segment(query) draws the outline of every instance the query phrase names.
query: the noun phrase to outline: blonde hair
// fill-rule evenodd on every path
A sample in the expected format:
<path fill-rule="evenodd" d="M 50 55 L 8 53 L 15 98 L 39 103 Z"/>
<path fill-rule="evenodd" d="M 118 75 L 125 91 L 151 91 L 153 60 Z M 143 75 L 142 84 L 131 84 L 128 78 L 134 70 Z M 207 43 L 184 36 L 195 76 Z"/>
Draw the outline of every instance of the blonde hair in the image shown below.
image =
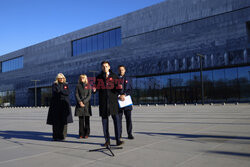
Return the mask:
<path fill-rule="evenodd" d="M 59 84 L 58 83 L 58 78 L 63 78 L 63 83 L 66 83 L 66 79 L 64 75 L 62 74 L 64 73 L 58 73 L 54 82 L 55 83 Z"/>
<path fill-rule="evenodd" d="M 84 79 L 83 83 L 88 84 L 88 79 L 86 74 L 82 74 L 79 76 L 78 83 L 81 83 L 81 78 L 85 78 Z"/>

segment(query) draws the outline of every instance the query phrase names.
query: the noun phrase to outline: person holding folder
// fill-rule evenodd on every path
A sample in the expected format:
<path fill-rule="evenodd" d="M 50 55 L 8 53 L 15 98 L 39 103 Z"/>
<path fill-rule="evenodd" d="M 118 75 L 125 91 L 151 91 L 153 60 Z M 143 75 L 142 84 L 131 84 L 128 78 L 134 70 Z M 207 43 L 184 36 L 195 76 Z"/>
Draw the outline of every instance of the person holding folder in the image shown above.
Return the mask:
<path fill-rule="evenodd" d="M 124 65 L 120 65 L 119 67 L 118 65 L 119 77 L 122 81 L 122 88 L 118 97 L 119 97 L 119 100 L 124 101 L 126 97 L 130 96 L 132 90 L 132 86 L 131 79 L 125 75 L 126 71 L 126 69 Z M 122 119 L 124 113 L 126 120 L 126 125 L 128 137 L 128 139 L 134 139 L 134 137 L 132 134 L 132 120 L 131 115 L 132 107 L 132 103 L 130 103 L 130 104 L 126 106 L 121 108 L 120 106 L 119 111 L 120 125 L 120 139 L 122 136 Z"/>

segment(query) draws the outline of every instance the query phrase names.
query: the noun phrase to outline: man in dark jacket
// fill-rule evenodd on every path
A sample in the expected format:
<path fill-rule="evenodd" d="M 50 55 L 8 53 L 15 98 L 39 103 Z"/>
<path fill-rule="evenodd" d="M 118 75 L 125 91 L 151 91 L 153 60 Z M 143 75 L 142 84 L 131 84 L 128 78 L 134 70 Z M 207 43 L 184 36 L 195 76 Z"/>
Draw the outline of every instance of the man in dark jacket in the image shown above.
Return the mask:
<path fill-rule="evenodd" d="M 93 88 L 93 92 L 99 91 L 99 114 L 102 118 L 103 132 L 104 132 L 105 142 L 104 146 L 106 147 L 110 145 L 109 124 L 109 116 L 111 115 L 113 120 L 115 131 L 116 144 L 121 146 L 124 142 L 120 140 L 120 124 L 118 112 L 119 108 L 118 107 L 118 95 L 121 88 L 117 82 L 118 80 L 118 76 L 110 70 L 110 65 L 108 61 L 103 61 L 101 64 L 102 68 L 102 72 L 96 77 L 96 82 L 94 87 Z"/>
<path fill-rule="evenodd" d="M 126 69 L 124 65 L 120 65 L 119 67 L 118 65 L 119 77 L 122 81 L 122 90 L 120 92 L 119 99 L 123 101 L 125 98 L 125 96 L 130 95 L 132 90 L 132 87 L 131 78 L 130 78 L 125 75 L 126 71 Z M 132 105 L 121 108 L 119 110 L 120 125 L 121 123 L 120 130 L 120 137 L 122 137 L 122 119 L 123 113 L 124 113 L 126 120 L 126 125 L 128 137 L 128 139 L 134 139 L 133 135 L 132 134 L 132 121 L 131 117 Z"/>

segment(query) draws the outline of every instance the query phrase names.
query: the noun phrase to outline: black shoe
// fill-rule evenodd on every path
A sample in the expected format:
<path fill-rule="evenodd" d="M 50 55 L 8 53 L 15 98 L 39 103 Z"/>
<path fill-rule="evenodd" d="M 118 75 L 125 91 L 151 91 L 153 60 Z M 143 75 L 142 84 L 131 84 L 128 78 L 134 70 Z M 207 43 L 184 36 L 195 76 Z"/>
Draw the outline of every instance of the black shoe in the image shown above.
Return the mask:
<path fill-rule="evenodd" d="M 110 146 L 110 141 L 106 141 L 104 145 L 102 146 L 106 147 Z"/>
<path fill-rule="evenodd" d="M 120 140 L 116 142 L 116 145 L 119 146 L 125 144 L 123 143 L 125 142 Z"/>
<path fill-rule="evenodd" d="M 133 135 L 129 135 L 128 138 L 128 139 L 133 140 L 134 138 L 134 136 Z"/>

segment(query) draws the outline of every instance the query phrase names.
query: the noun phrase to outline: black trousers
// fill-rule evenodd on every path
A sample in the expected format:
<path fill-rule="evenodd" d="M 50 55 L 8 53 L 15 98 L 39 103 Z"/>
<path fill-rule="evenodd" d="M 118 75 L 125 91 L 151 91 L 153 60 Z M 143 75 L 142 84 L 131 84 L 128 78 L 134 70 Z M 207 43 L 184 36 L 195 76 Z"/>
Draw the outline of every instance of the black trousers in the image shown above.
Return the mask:
<path fill-rule="evenodd" d="M 53 139 L 58 140 L 62 140 L 66 138 L 67 134 L 67 125 L 65 125 L 61 123 L 55 123 L 52 125 L 53 135 Z"/>
<path fill-rule="evenodd" d="M 84 136 L 89 136 L 90 132 L 90 120 L 89 122 L 90 117 L 88 116 L 79 116 L 79 136 L 86 137 Z"/>
<path fill-rule="evenodd" d="M 119 116 L 117 113 L 116 115 L 112 115 L 113 122 L 114 126 L 115 137 L 116 141 L 120 141 L 120 125 Z M 104 134 L 105 140 L 106 142 L 110 141 L 109 126 L 109 117 L 102 117 L 103 132 Z"/>
<path fill-rule="evenodd" d="M 125 115 L 126 123 L 127 132 L 128 136 L 132 135 L 132 121 L 131 114 L 131 110 L 128 110 L 120 109 L 119 112 L 120 128 L 120 134 L 122 137 L 122 124 L 123 114 Z"/>

